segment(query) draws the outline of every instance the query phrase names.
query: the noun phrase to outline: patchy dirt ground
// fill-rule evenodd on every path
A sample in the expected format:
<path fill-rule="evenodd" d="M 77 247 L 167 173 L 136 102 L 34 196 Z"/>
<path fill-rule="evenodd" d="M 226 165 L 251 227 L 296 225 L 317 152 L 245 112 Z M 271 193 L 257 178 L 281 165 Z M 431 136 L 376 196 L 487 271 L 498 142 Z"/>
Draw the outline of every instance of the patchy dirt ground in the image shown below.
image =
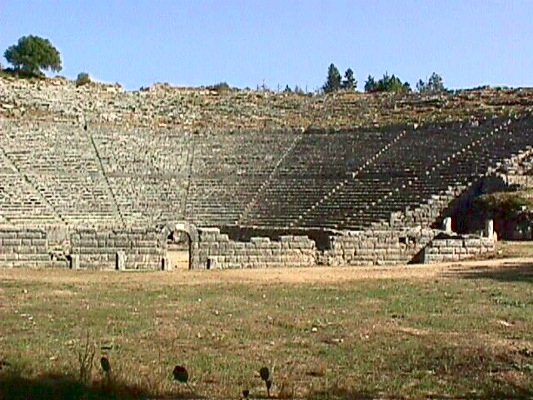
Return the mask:
<path fill-rule="evenodd" d="M 414 265 L 383 267 L 330 267 L 194 271 L 140 272 L 4 269 L 0 273 L 0 358 L 13 366 L 0 373 L 0 399 L 6 398 L 10 388 L 21 393 L 17 398 L 48 399 L 49 378 L 54 377 L 53 388 L 68 394 L 73 383 L 69 379 L 80 372 L 80 355 L 87 354 L 87 347 L 95 352 L 92 380 L 83 389 L 89 398 L 109 398 L 88 395 L 102 388 L 98 359 L 102 354 L 110 359 L 121 386 L 116 388 L 116 398 L 238 398 L 243 389 L 249 389 L 254 398 L 264 398 L 267 394 L 257 372 L 261 366 L 270 366 L 274 380 L 274 398 L 344 399 L 361 398 L 531 398 L 533 394 L 533 256 L 435 265 Z M 173 383 L 171 371 L 178 363 L 187 367 L 191 376 L 190 387 Z"/>
<path fill-rule="evenodd" d="M 192 271 L 181 269 L 170 272 L 134 272 L 118 273 L 114 271 L 75 271 L 59 269 L 49 270 L 19 269 L 0 269 L 0 281 L 7 281 L 11 280 L 32 282 L 75 283 L 87 284 L 121 282 L 139 283 L 148 281 L 165 285 L 196 285 L 226 283 L 240 283 L 259 284 L 263 285 L 284 283 L 303 284 L 331 284 L 370 279 L 426 279 L 444 277 L 457 274 L 508 273 L 519 273 L 533 276 L 533 258 L 527 257 L 489 260 L 457 262 L 427 265 L 414 265 L 371 267 L 326 267 L 255 269 L 219 270 L 202 270 Z"/>

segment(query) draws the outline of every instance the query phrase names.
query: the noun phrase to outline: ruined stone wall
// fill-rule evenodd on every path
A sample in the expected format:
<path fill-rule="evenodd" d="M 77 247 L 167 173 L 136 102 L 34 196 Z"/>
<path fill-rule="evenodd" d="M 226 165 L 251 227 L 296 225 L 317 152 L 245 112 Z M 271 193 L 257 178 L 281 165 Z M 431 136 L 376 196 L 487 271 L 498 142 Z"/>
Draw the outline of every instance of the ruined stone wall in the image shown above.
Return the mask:
<path fill-rule="evenodd" d="M 91 269 L 123 269 L 128 270 L 145 269 L 158 270 L 162 268 L 166 249 L 166 238 L 162 238 L 160 230 L 134 229 L 99 231 L 93 229 L 75 230 L 70 236 L 72 268 Z"/>
<path fill-rule="evenodd" d="M 312 266 L 317 264 L 317 253 L 315 242 L 306 236 L 287 235 L 279 237 L 279 240 L 272 240 L 267 237 L 252 237 L 250 241 L 242 242 L 231 240 L 227 234 L 222 234 L 218 228 L 200 228 L 199 233 L 199 268 L 215 269 L 220 268 L 261 268 L 291 266 Z"/>
<path fill-rule="evenodd" d="M 341 235 L 331 237 L 331 249 L 324 252 L 324 258 L 323 263 L 329 265 L 356 265 L 360 266 L 405 264 L 413 260 L 421 249 L 433 238 L 435 231 L 428 229 L 413 229 L 409 230 L 375 230 L 343 232 Z"/>
<path fill-rule="evenodd" d="M 457 261 L 475 257 L 495 251 L 495 243 L 492 238 L 469 235 L 459 236 L 461 235 L 453 235 L 441 234 L 434 239 L 424 250 L 424 263 L 436 263 L 450 261 Z"/>
<path fill-rule="evenodd" d="M 458 198 L 467 187 L 463 185 L 461 185 L 450 189 L 443 193 L 433 196 L 425 202 L 420 204 L 418 208 L 406 210 L 405 212 L 395 213 L 391 214 L 391 226 L 400 228 L 412 226 L 431 226 L 442 217 L 442 216 L 450 206 L 451 202 Z"/>
<path fill-rule="evenodd" d="M 354 265 L 388 265 L 403 264 L 416 260 L 417 256 L 432 239 L 437 231 L 431 229 L 389 230 L 375 230 L 338 232 L 329 236 L 328 249 L 320 249 L 316 242 L 307 236 L 285 234 L 277 235 L 273 238 L 265 237 L 253 237 L 243 241 L 232 240 L 227 234 L 220 233 L 219 228 L 204 228 L 199 230 L 199 268 L 260 268 L 284 266 L 302 266 L 325 265 L 333 266 Z"/>
<path fill-rule="evenodd" d="M 47 235 L 44 230 L 19 228 L 2 228 L 0 231 L 0 267 L 5 267 L 9 268 L 16 267 L 46 267 L 57 266 L 51 258 L 48 251 L 48 246 Z"/>
<path fill-rule="evenodd" d="M 345 265 L 392 265 L 418 261 L 428 263 L 462 260 L 494 251 L 494 241 L 486 237 L 469 235 L 463 236 L 430 229 L 352 231 L 338 232 L 329 236 L 328 249 L 321 249 L 313 239 L 299 234 L 282 234 L 274 238 L 253 236 L 246 240 L 233 240 L 217 228 L 200 228 L 191 241 L 191 268 L 210 269 L 245 268 L 261 268 L 293 266 L 304 267 L 320 265 L 340 266 Z M 0 267 L 70 267 L 74 269 L 92 269 L 149 270 L 172 269 L 166 256 L 167 246 L 165 233 L 158 229 L 129 229 L 100 231 L 93 229 L 75 230 L 70 236 L 69 263 L 66 258 L 58 257 L 49 246 L 46 230 L 3 228 L 0 232 Z"/>

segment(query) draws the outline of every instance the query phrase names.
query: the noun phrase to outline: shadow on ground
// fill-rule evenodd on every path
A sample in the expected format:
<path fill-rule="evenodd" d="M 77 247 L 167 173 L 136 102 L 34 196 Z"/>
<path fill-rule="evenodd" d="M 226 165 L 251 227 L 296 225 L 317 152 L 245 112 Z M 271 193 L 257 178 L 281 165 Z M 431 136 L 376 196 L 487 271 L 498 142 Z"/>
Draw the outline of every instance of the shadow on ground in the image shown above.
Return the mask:
<path fill-rule="evenodd" d="M 42 375 L 31 379 L 18 376 L 5 375 L 0 375 L 0 400 L 38 400 L 45 399 L 49 400 L 62 399 L 72 400 L 129 399 L 198 399 L 203 397 L 193 394 L 184 392 L 162 397 L 154 396 L 144 389 L 133 385 L 117 384 L 112 388 L 105 387 L 102 381 L 94 382 L 88 385 L 83 385 L 72 376 L 67 375 L 51 374 Z M 420 398 L 458 400 L 470 399 L 474 400 L 487 399 L 533 399 L 533 389 L 506 385 L 505 391 L 481 391 L 480 394 L 451 397 L 437 394 L 421 397 L 414 396 L 413 398 Z M 385 395 L 336 387 L 328 390 L 314 392 L 309 394 L 305 399 L 314 400 L 324 399 L 335 400 L 352 400 L 393 399 L 406 398 L 403 396 Z M 279 398 L 275 396 L 271 399 Z"/>
<path fill-rule="evenodd" d="M 450 396 L 439 394 L 434 394 L 423 396 L 409 396 L 406 398 L 421 399 L 466 400 L 501 400 L 505 399 L 524 400 L 533 399 L 533 389 L 529 389 L 520 387 L 508 387 L 508 390 L 503 391 L 483 391 L 480 393 L 454 396 Z M 307 397 L 308 400 L 321 400 L 325 399 L 332 400 L 382 400 L 405 399 L 405 396 L 384 395 L 374 394 L 366 392 L 353 391 L 344 389 L 334 389 L 332 390 L 316 392 Z"/>
<path fill-rule="evenodd" d="M 102 381 L 94 381 L 87 384 L 81 384 L 77 378 L 71 375 L 57 374 L 52 373 L 40 375 L 34 378 L 30 378 L 22 377 L 18 374 L 0 373 L 0 400 L 53 400 L 57 399 L 76 400 L 81 399 L 85 400 L 122 399 L 128 400 L 139 399 L 188 399 L 193 398 L 197 399 L 201 397 L 189 392 L 177 392 L 168 396 L 162 397 L 158 397 L 151 394 L 147 389 L 134 385 L 118 382 L 109 385 Z"/>
<path fill-rule="evenodd" d="M 504 262 L 502 266 L 497 268 L 481 267 L 474 268 L 470 267 L 463 269 L 458 269 L 444 273 L 444 276 L 457 278 L 472 279 L 490 279 L 505 282 L 528 282 L 533 283 L 533 262 L 522 263 L 510 262 Z"/>

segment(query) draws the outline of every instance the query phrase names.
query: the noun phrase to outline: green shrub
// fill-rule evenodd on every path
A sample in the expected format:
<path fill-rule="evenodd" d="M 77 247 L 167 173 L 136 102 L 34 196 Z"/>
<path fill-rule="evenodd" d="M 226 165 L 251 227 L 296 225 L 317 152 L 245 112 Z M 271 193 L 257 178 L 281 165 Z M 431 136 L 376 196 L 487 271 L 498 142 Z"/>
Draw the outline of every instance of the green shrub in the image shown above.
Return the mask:
<path fill-rule="evenodd" d="M 84 72 L 82 72 L 78 74 L 76 81 L 76 87 L 82 86 L 90 83 L 91 81 L 89 74 Z"/>
<path fill-rule="evenodd" d="M 215 91 L 220 94 L 226 92 L 231 91 L 232 89 L 227 82 L 221 82 L 214 85 L 208 87 L 208 89 Z"/>

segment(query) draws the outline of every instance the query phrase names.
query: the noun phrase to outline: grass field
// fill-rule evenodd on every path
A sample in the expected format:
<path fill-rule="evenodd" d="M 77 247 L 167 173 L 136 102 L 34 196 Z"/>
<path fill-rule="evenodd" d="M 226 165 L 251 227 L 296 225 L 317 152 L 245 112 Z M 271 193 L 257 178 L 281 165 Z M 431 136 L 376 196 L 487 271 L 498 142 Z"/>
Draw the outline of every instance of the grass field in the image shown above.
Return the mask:
<path fill-rule="evenodd" d="M 46 270 L 0 270 L 0 399 L 33 398 L 239 398 L 247 388 L 252 399 L 268 395 L 257 371 L 264 366 L 269 367 L 273 381 L 272 398 L 350 399 L 363 398 L 533 398 L 533 260 L 524 259 L 429 266 L 378 268 L 333 268 L 133 273 Z M 189 386 L 172 381 L 172 369 L 179 363 L 189 371 Z M 107 356 L 112 365 L 112 379 L 108 382 L 100 370 L 100 356 Z M 82 359 L 94 351 L 94 360 Z M 87 367 L 80 375 L 80 365 Z"/>

